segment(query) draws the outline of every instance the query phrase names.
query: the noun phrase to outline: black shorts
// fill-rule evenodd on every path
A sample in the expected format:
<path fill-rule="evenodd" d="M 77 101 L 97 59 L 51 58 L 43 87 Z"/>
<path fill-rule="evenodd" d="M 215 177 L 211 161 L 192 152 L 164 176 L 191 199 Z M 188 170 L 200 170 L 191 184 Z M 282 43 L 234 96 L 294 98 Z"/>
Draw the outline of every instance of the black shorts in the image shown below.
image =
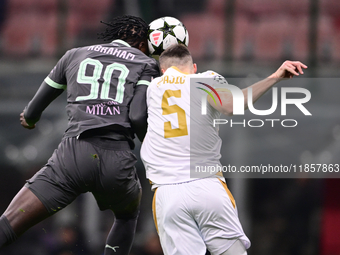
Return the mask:
<path fill-rule="evenodd" d="M 141 190 L 141 186 L 135 169 L 136 157 L 132 152 L 127 141 L 116 141 L 100 138 L 90 138 L 78 139 L 74 137 L 70 138 L 64 138 L 56 149 L 46 165 L 31 178 L 27 180 L 26 187 L 30 189 L 40 200 L 51 214 L 65 207 L 78 197 L 81 193 L 92 192 L 98 204 L 100 210 L 110 209 L 116 212 L 121 211 L 133 202 L 138 200 Z"/>

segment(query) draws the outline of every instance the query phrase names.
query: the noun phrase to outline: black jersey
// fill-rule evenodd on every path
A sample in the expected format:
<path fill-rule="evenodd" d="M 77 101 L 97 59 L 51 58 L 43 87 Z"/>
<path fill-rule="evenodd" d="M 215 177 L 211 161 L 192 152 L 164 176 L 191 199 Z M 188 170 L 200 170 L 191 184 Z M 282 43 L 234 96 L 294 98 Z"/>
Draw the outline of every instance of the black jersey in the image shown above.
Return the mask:
<path fill-rule="evenodd" d="M 68 127 L 65 133 L 66 137 L 78 136 L 86 130 L 100 128 L 112 125 L 116 125 L 126 128 L 132 127 L 129 120 L 129 106 L 137 85 L 148 85 L 153 77 L 159 76 L 159 70 L 157 62 L 137 49 L 132 47 L 127 43 L 121 40 L 116 40 L 109 44 L 94 45 L 72 49 L 65 54 L 46 78 L 45 82 L 53 88 L 61 89 L 67 89 L 67 112 L 69 119 Z"/>

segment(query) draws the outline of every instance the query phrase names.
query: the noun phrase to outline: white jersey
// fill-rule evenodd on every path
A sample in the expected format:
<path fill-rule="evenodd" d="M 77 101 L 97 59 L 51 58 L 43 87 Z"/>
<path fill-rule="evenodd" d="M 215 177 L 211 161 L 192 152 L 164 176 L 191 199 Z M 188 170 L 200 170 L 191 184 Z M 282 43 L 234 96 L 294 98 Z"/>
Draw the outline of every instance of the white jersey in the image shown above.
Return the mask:
<path fill-rule="evenodd" d="M 152 187 L 155 191 L 153 202 L 153 215 L 163 251 L 165 255 L 179 254 L 178 255 L 194 254 L 205 255 L 207 247 L 211 254 L 221 254 L 230 249 L 239 239 L 242 250 L 238 254 L 246 254 L 245 249 L 250 247 L 250 242 L 243 230 L 238 216 L 236 203 L 224 181 L 216 178 L 204 178 L 216 173 L 207 173 L 194 175 L 196 166 L 219 165 L 221 142 L 217 129 L 213 127 L 213 119 L 220 119 L 220 113 L 208 104 L 203 107 L 209 93 L 213 96 L 214 87 L 225 79 L 210 70 L 200 74 L 182 74 L 177 68 L 173 67 L 167 70 L 162 77 L 154 79 L 149 86 L 147 93 L 148 117 L 148 130 L 141 149 L 141 157 L 145 166 L 147 178 L 153 183 Z M 203 81 L 205 88 L 198 86 Z"/>
<path fill-rule="evenodd" d="M 142 144 L 141 155 L 146 171 L 147 178 L 154 184 L 158 185 L 180 183 L 185 182 L 204 177 L 203 174 L 193 178 L 192 174 L 196 166 L 211 165 L 220 165 L 220 151 L 222 142 L 218 134 L 218 129 L 213 127 L 213 119 L 218 119 L 221 114 L 207 103 L 207 115 L 201 115 L 201 109 L 202 97 L 207 98 L 207 93 L 190 83 L 193 78 L 207 78 L 222 77 L 212 71 L 196 74 L 184 74 L 175 67 L 167 69 L 164 75 L 153 80 L 149 86 L 147 93 L 148 119 L 148 130 L 145 138 Z M 193 109 L 200 114 L 195 115 Z"/>

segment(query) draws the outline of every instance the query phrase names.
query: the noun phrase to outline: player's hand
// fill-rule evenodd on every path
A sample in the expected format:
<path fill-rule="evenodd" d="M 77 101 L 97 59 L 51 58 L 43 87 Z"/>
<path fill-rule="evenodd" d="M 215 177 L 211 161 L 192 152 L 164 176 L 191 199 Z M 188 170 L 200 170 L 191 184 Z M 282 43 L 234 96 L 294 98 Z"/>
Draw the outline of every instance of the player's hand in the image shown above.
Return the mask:
<path fill-rule="evenodd" d="M 20 122 L 23 127 L 29 129 L 34 129 L 35 127 L 35 125 L 31 126 L 28 125 L 24 117 L 24 110 L 20 115 Z"/>
<path fill-rule="evenodd" d="M 300 74 L 304 74 L 303 69 L 306 69 L 307 67 L 307 66 L 299 61 L 289 61 L 287 60 L 279 67 L 277 71 L 270 76 L 268 77 L 271 78 L 279 78 L 277 79 L 291 78 L 295 76 L 299 76 Z"/>

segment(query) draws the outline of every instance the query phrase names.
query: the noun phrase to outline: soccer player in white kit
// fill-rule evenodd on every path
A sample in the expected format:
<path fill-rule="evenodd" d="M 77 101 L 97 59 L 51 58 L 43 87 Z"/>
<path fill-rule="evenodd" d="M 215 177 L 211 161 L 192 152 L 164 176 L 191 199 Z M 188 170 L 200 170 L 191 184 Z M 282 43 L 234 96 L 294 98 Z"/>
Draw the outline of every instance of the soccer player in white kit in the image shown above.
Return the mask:
<path fill-rule="evenodd" d="M 190 79 L 211 77 L 215 81 L 213 85 L 217 90 L 218 84 L 225 79 L 213 71 L 207 71 L 196 75 L 197 67 L 193 62 L 191 55 L 186 46 L 182 45 L 174 45 L 162 53 L 159 59 L 162 75 L 151 82 L 147 91 L 148 121 L 148 129 L 141 150 L 141 157 L 146 169 L 146 175 L 150 182 L 154 191 L 153 208 L 154 221 L 160 238 L 161 245 L 165 255 L 204 255 L 207 248 L 212 255 L 247 255 L 246 249 L 250 248 L 250 242 L 243 230 L 238 217 L 237 208 L 234 198 L 229 190 L 221 173 L 214 173 L 193 178 L 190 170 L 193 163 L 221 165 L 219 161 L 220 157 L 221 140 L 218 134 L 218 130 L 212 126 L 212 119 L 219 118 L 220 112 L 227 115 L 231 115 L 233 111 L 232 94 L 225 89 L 218 92 L 223 104 L 214 104 L 212 97 L 208 98 L 207 114 L 202 118 L 190 118 L 191 107 L 201 107 L 201 97 L 197 89 L 190 89 Z M 308 67 L 297 61 L 285 61 L 277 71 L 266 79 L 252 85 L 254 102 L 276 83 L 283 78 L 290 78 L 296 75 L 303 74 L 302 68 Z M 247 108 L 247 90 L 243 89 L 245 100 L 245 108 Z M 208 137 L 200 140 L 199 135 Z"/>

